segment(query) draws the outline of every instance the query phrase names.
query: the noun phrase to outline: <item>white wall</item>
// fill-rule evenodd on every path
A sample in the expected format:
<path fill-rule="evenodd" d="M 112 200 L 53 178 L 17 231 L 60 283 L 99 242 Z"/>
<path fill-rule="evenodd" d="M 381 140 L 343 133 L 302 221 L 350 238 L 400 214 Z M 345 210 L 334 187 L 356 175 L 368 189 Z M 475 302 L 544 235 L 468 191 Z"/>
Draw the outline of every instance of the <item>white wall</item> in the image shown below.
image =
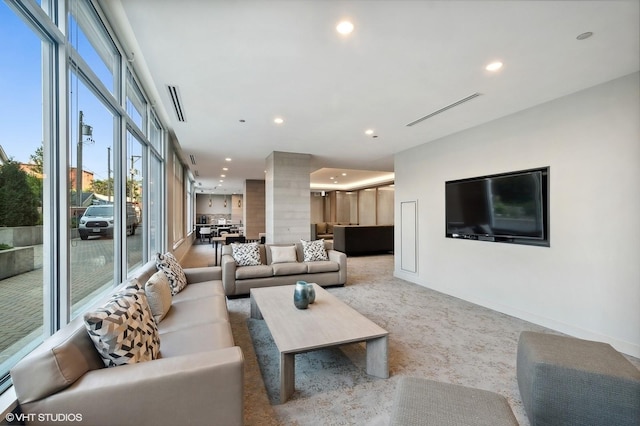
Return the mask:
<path fill-rule="evenodd" d="M 418 268 L 415 274 L 401 270 L 400 233 L 396 232 L 395 276 L 578 337 L 608 342 L 624 353 L 640 357 L 640 73 L 631 75 L 585 90 L 397 154 L 395 159 L 396 223 L 400 227 L 400 202 L 418 200 Z M 512 171 L 550 165 L 550 248 L 445 238 L 444 181 L 449 180 Z"/>

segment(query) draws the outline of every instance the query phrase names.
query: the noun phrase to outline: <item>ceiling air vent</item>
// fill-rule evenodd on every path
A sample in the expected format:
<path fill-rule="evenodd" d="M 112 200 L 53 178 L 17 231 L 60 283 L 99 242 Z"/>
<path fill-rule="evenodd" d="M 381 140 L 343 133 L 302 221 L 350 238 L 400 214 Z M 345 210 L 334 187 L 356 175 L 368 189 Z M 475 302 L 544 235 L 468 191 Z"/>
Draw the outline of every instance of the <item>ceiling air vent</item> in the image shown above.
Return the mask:
<path fill-rule="evenodd" d="M 183 107 L 182 106 L 181 98 L 179 92 L 178 87 L 169 85 L 167 86 L 169 93 L 178 121 L 185 122 L 186 120 Z"/>
<path fill-rule="evenodd" d="M 199 173 L 197 169 L 196 171 L 195 169 L 194 174 L 196 177 L 199 177 Z"/>
<path fill-rule="evenodd" d="M 196 162 L 195 157 L 192 153 L 190 156 L 189 154 L 190 161 L 192 165 L 196 165 Z"/>
<path fill-rule="evenodd" d="M 448 105 L 437 110 L 431 113 L 417 119 L 405 125 L 409 127 L 413 126 L 423 121 L 448 110 L 462 104 L 475 98 L 482 94 L 476 92 L 466 97 Z"/>

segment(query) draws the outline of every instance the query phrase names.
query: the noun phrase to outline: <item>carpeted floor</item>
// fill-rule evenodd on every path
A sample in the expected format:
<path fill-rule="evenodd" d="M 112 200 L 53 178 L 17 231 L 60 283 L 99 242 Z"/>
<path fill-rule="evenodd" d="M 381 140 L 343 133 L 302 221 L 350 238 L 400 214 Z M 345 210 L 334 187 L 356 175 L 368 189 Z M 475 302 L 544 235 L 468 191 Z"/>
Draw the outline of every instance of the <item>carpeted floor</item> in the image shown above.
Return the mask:
<path fill-rule="evenodd" d="M 520 399 L 516 378 L 516 354 L 518 335 L 524 330 L 552 332 L 539 326 L 451 297 L 393 277 L 393 255 L 363 257 L 349 257 L 348 262 L 348 281 L 346 286 L 330 288 L 330 292 L 390 332 L 389 343 L 390 379 L 379 379 L 365 374 L 365 344 L 352 344 L 338 349 L 312 352 L 296 356 L 296 391 L 286 404 L 277 404 L 278 378 L 278 356 L 268 330 L 262 321 L 249 319 L 249 298 L 229 299 L 228 305 L 235 342 L 242 348 L 245 358 L 245 425 L 384 425 L 388 423 L 395 388 L 400 376 L 417 376 L 489 390 L 505 395 L 520 424 L 524 426 L 529 424 Z M 195 245 L 183 262 L 184 266 L 204 266 L 212 263 L 213 253 L 209 245 Z M 639 368 L 640 360 L 628 357 Z"/>

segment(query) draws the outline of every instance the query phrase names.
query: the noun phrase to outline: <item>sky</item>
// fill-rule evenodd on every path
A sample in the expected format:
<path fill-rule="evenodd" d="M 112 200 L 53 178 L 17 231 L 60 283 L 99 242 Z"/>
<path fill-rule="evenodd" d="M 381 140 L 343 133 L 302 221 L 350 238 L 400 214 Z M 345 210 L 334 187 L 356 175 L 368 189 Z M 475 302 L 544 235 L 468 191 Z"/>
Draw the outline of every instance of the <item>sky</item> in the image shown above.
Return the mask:
<path fill-rule="evenodd" d="M 42 104 L 41 39 L 4 2 L 0 2 L 0 93 L 0 144 L 9 158 L 19 162 L 29 162 L 31 156 L 42 143 Z M 85 86 L 82 82 L 72 74 L 70 85 L 69 104 L 72 119 L 71 128 L 70 163 L 74 168 L 77 163 L 77 140 L 79 110 L 83 111 L 85 123 L 93 127 L 92 142 L 87 141 L 82 145 L 83 157 L 83 169 L 93 172 L 95 179 L 108 179 L 108 148 L 112 146 L 114 129 L 113 114 Z M 82 34 L 76 30 L 71 32 L 71 37 L 83 57 L 109 89 L 113 85 L 113 81 L 109 70 Z M 113 169 L 113 150 L 111 150 L 111 169 Z"/>

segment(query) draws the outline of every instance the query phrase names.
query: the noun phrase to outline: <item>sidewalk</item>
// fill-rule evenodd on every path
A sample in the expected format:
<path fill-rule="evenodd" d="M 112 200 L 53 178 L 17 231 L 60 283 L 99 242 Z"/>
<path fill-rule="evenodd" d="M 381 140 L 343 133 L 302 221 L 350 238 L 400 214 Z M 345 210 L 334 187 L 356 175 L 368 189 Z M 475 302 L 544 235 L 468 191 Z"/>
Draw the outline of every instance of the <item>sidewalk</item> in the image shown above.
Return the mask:
<path fill-rule="evenodd" d="M 35 264 L 36 269 L 32 271 L 5 279 L 0 281 L 0 362 L 4 361 L 15 352 L 15 348 L 7 349 L 43 325 L 43 245 L 34 246 Z M 71 302 L 74 308 L 81 306 L 85 303 L 84 299 L 92 295 L 95 291 L 111 284 L 114 270 L 113 257 L 113 240 L 100 238 L 83 241 L 78 239 L 72 240 L 71 249 L 71 285 L 72 289 Z M 142 258 L 142 236 L 138 234 L 127 238 L 129 265 L 135 265 L 140 263 Z"/>

